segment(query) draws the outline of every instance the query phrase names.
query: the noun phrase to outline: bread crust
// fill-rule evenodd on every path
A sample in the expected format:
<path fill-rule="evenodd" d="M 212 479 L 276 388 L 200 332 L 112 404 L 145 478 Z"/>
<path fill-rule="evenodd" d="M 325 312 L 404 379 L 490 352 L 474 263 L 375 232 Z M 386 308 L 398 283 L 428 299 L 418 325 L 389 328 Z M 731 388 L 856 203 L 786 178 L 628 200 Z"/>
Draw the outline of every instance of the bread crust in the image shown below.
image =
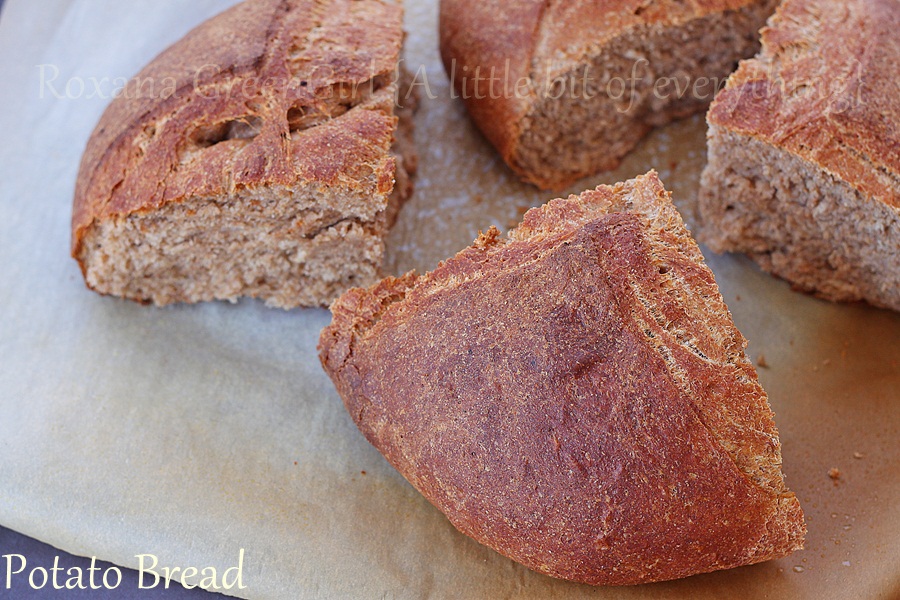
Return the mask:
<path fill-rule="evenodd" d="M 701 227 L 697 235 L 715 251 L 745 252 L 766 271 L 788 280 L 794 288 L 833 301 L 865 301 L 876 306 L 900 310 L 900 102 L 893 67 L 900 59 L 900 4 L 892 0 L 853 0 L 837 4 L 816 0 L 786 0 L 762 32 L 762 49 L 754 59 L 744 61 L 715 99 L 707 116 L 709 161 L 702 176 L 699 200 Z"/>
<path fill-rule="evenodd" d="M 402 5 L 381 0 L 247 0 L 200 25 L 146 66 L 105 111 L 86 148 L 76 184 L 72 225 L 72 253 L 86 275 L 84 240 L 95 223 L 151 213 L 164 206 L 196 197 L 229 196 L 237 191 L 305 185 L 371 196 L 367 205 L 351 207 L 345 217 L 373 223 L 387 209 L 398 167 L 391 151 L 397 120 L 393 113 L 402 38 Z M 335 213 L 339 207 L 324 207 Z"/>
<path fill-rule="evenodd" d="M 780 5 L 769 26 L 762 30 L 762 50 L 756 58 L 743 61 L 711 106 L 707 119 L 710 124 L 752 137 L 798 156 L 840 180 L 845 181 L 876 201 L 900 210 L 900 97 L 897 93 L 895 67 L 900 61 L 900 5 L 893 0 L 851 0 L 837 4 L 818 0 L 789 0 Z"/>
<path fill-rule="evenodd" d="M 775 6 L 773 0 L 694 0 L 683 2 L 671 0 L 650 2 L 646 0 L 553 2 L 546 0 L 528 0 L 511 3 L 500 0 L 440 0 L 440 49 L 445 68 L 473 120 L 511 168 L 524 179 L 542 188 L 560 189 L 591 172 L 587 170 L 574 174 L 541 174 L 523 164 L 520 155 L 523 130 L 527 128 L 529 113 L 538 101 L 542 83 L 575 68 L 591 54 L 615 39 L 631 33 L 681 27 L 687 23 L 729 11 L 753 10 L 761 14 L 760 24 Z M 506 82 L 499 91 L 486 77 L 492 72 Z M 650 126 L 636 121 L 634 126 L 643 134 Z M 482 75 L 481 81 L 475 78 L 476 69 Z M 706 106 L 701 102 L 691 113 Z"/>
<path fill-rule="evenodd" d="M 743 350 L 746 342 L 734 326 L 709 270 L 655 173 L 614 187 L 605 186 L 531 210 L 505 241 L 494 228 L 428 275 L 389 278 L 367 290 L 351 289 L 332 305 L 333 323 L 321 332 L 320 359 L 363 435 L 464 534 L 539 572 L 594 585 L 622 585 L 664 580 L 757 562 L 784 555 L 801 546 L 805 528 L 797 498 L 783 486 L 779 440 L 766 397 Z"/>
<path fill-rule="evenodd" d="M 446 69 L 456 90 L 463 98 L 469 114 L 490 142 L 494 145 L 506 162 L 510 163 L 519 135 L 522 119 L 528 111 L 530 94 L 503 94 L 500 98 L 490 99 L 490 90 L 472 76 L 479 66 L 484 73 L 494 70 L 508 76 L 509 81 L 530 80 L 532 58 L 536 41 L 536 33 L 547 3 L 543 0 L 528 0 L 512 3 L 495 0 L 481 2 L 466 0 L 442 0 L 440 4 L 440 51 Z M 463 79 L 467 71 L 470 78 Z"/>

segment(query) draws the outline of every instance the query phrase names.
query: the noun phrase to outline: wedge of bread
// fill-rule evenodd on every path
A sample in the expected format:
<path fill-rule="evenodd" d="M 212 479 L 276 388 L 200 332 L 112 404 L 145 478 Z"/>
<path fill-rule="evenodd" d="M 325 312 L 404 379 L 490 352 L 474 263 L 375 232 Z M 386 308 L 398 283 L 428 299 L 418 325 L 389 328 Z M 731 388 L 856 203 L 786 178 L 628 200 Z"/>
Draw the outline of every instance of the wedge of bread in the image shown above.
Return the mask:
<path fill-rule="evenodd" d="M 526 214 L 523 223 L 504 240 L 494 228 L 429 274 L 389 278 L 368 289 L 351 289 L 332 305 L 333 321 L 320 335 L 320 359 L 363 435 L 463 533 L 530 568 L 552 576 L 597 585 L 635 584 L 682 577 L 781 557 L 802 546 L 805 528 L 798 500 L 784 485 L 779 439 L 766 396 L 707 265 L 654 172 L 628 182 L 553 201 Z"/>
<path fill-rule="evenodd" d="M 465 103 L 472 118 L 508 164 L 521 178 L 542 188 L 560 189 L 587 175 L 616 167 L 624 155 L 653 127 L 706 108 L 739 59 L 752 56 L 759 47 L 758 31 L 777 4 L 777 0 L 648 1 L 638 0 L 553 2 L 530 0 L 511 3 L 500 0 L 441 0 L 440 15 L 441 54 L 453 85 Z"/>
<path fill-rule="evenodd" d="M 410 189 L 409 172 L 414 166 L 408 124 L 398 128 L 398 112 L 395 102 L 403 31 L 401 4 L 376 0 L 248 0 L 199 26 L 149 64 L 108 108 L 87 145 L 77 182 L 72 229 L 72 255 L 78 260 L 88 286 L 99 292 L 157 304 L 257 296 L 276 307 L 327 305 L 350 286 L 371 284 L 379 278 L 385 235 Z"/>
<path fill-rule="evenodd" d="M 900 4 L 894 0 L 849 0 L 840 4 L 818 0 L 785 0 L 763 33 L 761 53 L 754 59 L 743 62 L 709 110 L 709 163 L 703 174 L 700 201 L 701 226 L 698 236 L 714 250 L 747 253 L 764 269 L 792 283 L 793 287 L 833 301 L 862 301 L 900 311 L 900 101 L 894 65 L 900 63 Z"/>

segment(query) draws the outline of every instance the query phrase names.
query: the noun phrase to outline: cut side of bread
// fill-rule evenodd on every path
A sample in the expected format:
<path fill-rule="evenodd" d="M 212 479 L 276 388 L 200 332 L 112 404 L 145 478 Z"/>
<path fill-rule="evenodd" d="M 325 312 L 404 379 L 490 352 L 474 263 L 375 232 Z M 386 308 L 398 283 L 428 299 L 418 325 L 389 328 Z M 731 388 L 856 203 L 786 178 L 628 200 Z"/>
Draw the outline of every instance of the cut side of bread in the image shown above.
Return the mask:
<path fill-rule="evenodd" d="M 333 321 L 320 335 L 320 359 L 362 434 L 463 533 L 530 568 L 552 576 L 597 585 L 634 584 L 671 579 L 778 558 L 800 548 L 806 530 L 798 500 L 784 485 L 779 439 L 766 396 L 708 267 L 655 173 L 628 182 L 553 201 L 526 214 L 523 223 L 503 239 L 495 228 L 429 274 L 389 278 L 368 289 L 351 289 L 332 305 Z"/>
<path fill-rule="evenodd" d="M 105 112 L 86 149 L 78 179 L 74 204 L 72 253 L 81 266 L 88 286 L 99 292 L 157 304 L 257 297 L 276 307 L 325 306 L 349 287 L 370 284 L 379 279 L 386 235 L 402 203 L 411 192 L 410 176 L 415 167 L 410 122 L 398 126 L 398 117 L 409 121 L 414 105 L 396 106 L 400 83 L 399 62 L 403 37 L 401 5 L 375 0 L 248 0 L 199 26 L 147 66 Z"/>
<path fill-rule="evenodd" d="M 893 65 L 900 61 L 900 4 L 892 0 L 854 0 L 838 5 L 817 0 L 786 0 L 763 33 L 763 47 L 757 58 L 743 62 L 709 111 L 709 163 L 702 176 L 700 200 L 701 227 L 698 236 L 714 250 L 746 253 L 769 272 L 789 281 L 796 288 L 833 301 L 866 301 L 876 306 L 900 310 L 900 104 Z"/>
<path fill-rule="evenodd" d="M 619 2 L 551 2 L 531 0 L 510 5 L 499 0 L 441 0 L 441 49 L 445 67 L 476 124 L 496 147 L 509 166 L 525 180 L 542 188 L 560 189 L 585 176 L 615 167 L 651 128 L 705 109 L 740 59 L 752 56 L 759 48 L 758 31 L 778 3 L 774 0 L 725 0 L 698 2 L 628 0 Z"/>

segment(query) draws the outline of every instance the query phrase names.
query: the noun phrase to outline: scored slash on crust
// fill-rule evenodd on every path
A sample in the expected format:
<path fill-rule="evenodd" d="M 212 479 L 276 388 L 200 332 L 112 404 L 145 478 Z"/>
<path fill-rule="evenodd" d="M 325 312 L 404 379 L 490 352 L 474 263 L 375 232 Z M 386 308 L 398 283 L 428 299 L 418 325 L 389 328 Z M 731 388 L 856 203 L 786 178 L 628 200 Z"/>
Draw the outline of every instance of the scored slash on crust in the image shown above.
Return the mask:
<path fill-rule="evenodd" d="M 402 38 L 402 5 L 371 0 L 248 0 L 203 24 L 153 61 L 137 76 L 136 81 L 176 80 L 176 93 L 165 97 L 118 97 L 105 112 L 86 149 L 77 184 L 73 215 L 72 254 L 79 262 L 88 285 L 99 292 L 159 304 L 252 296 L 283 308 L 326 305 L 352 285 L 367 285 L 377 279 L 384 254 L 384 238 L 411 189 L 410 176 L 415 167 L 409 124 L 398 126 L 398 117 L 408 120 L 412 111 L 394 107 L 400 84 L 399 61 Z"/>

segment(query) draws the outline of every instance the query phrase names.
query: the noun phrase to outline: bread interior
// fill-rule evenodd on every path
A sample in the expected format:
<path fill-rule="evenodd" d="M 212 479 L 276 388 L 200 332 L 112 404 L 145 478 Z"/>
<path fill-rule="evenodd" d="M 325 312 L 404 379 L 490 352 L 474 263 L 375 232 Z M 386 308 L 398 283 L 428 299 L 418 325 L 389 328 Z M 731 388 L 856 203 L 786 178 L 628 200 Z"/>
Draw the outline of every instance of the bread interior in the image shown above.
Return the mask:
<path fill-rule="evenodd" d="M 372 222 L 345 216 L 330 207 L 358 204 L 371 199 L 355 198 L 349 190 L 324 190 L 307 187 L 243 189 L 229 196 L 192 198 L 151 211 L 95 222 L 85 237 L 84 254 L 87 284 L 101 292 L 151 302 L 158 305 L 219 299 L 234 300 L 241 296 L 262 298 L 271 306 L 287 308 L 300 305 L 323 305 L 348 287 L 369 284 L 377 278 L 384 251 L 383 235 L 387 227 L 387 212 L 393 212 L 398 199 L 393 197 L 391 211 L 384 211 Z"/>
<path fill-rule="evenodd" d="M 547 77 L 548 65 L 536 61 L 532 68 L 532 79 L 537 89 L 537 98 L 524 120 L 514 161 L 522 170 L 535 174 L 536 183 L 553 187 L 560 181 L 571 181 L 594 172 L 615 168 L 622 158 L 650 129 L 705 109 L 740 59 L 753 55 L 759 48 L 758 30 L 772 10 L 771 1 L 733 11 L 720 12 L 674 26 L 651 25 L 634 28 L 601 47 L 572 69 L 555 77 Z"/>
<path fill-rule="evenodd" d="M 853 187 L 794 154 L 747 136 L 711 125 L 708 167 L 703 173 L 700 206 L 702 225 L 699 238 L 716 250 L 748 253 L 766 270 L 786 279 L 799 288 L 836 301 L 865 300 L 879 306 L 900 310 L 900 214 L 885 203 L 866 197 Z"/>

